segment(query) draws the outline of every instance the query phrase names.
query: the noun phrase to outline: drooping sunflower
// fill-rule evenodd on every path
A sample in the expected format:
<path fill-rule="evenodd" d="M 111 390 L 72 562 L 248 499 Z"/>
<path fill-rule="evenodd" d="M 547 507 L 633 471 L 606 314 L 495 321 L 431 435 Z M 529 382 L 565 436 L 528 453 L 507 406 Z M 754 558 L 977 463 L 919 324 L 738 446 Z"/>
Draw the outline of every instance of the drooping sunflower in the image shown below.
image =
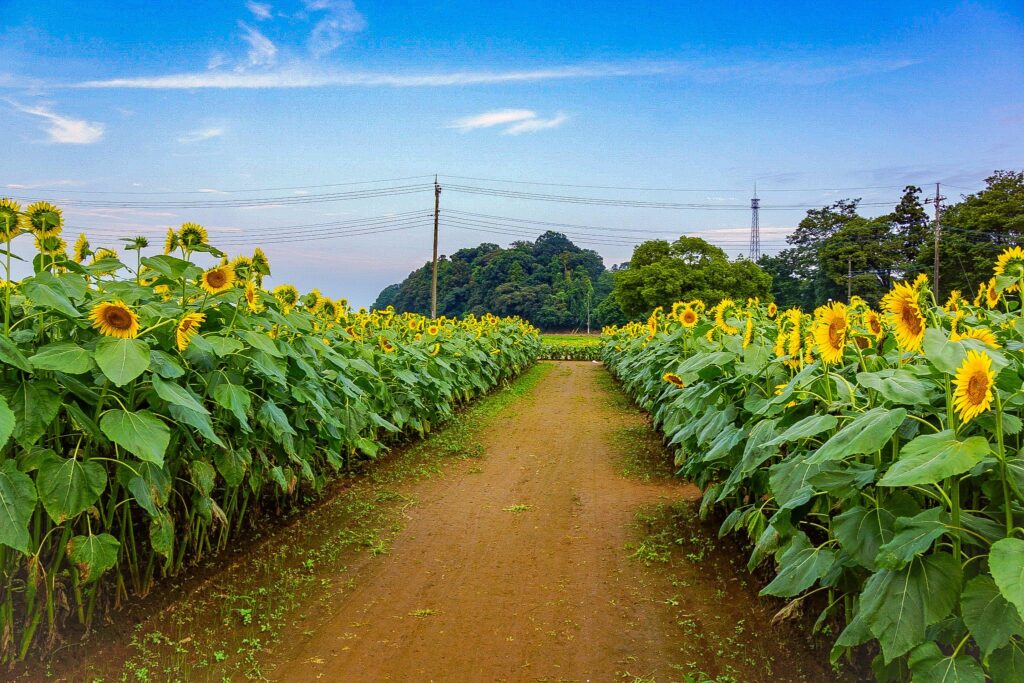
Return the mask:
<path fill-rule="evenodd" d="M 353 339 L 359 341 L 363 339 L 361 335 L 356 332 L 355 326 L 351 325 L 345 328 L 345 332 Z"/>
<path fill-rule="evenodd" d="M 966 423 L 983 412 L 989 409 L 993 400 L 992 388 L 994 383 L 995 374 L 991 369 L 991 359 L 987 354 L 976 351 L 969 350 L 963 363 L 958 369 L 954 381 L 954 407 L 962 421 Z"/>
<path fill-rule="evenodd" d="M 773 302 L 768 304 L 767 310 L 767 314 L 769 318 L 774 318 L 778 311 L 778 306 Z"/>
<path fill-rule="evenodd" d="M 816 347 L 820 356 L 825 363 L 838 364 L 842 362 L 846 341 L 849 322 L 846 306 L 839 302 L 820 307 L 816 312 L 816 321 L 813 332 Z"/>
<path fill-rule="evenodd" d="M 173 251 L 179 247 L 179 239 L 178 234 L 173 230 L 175 229 L 168 227 L 164 245 L 164 255 L 170 255 Z"/>
<path fill-rule="evenodd" d="M 919 273 L 916 277 L 911 286 L 916 290 L 919 290 L 927 284 L 929 280 L 928 275 L 924 273 Z"/>
<path fill-rule="evenodd" d="M 753 319 L 752 315 L 748 315 L 745 326 L 743 339 L 742 344 L 742 348 L 747 348 L 750 344 L 752 340 L 753 330 Z"/>
<path fill-rule="evenodd" d="M 960 309 L 961 303 L 963 300 L 960 290 L 956 289 L 951 291 L 944 307 L 947 313 L 957 313 Z"/>
<path fill-rule="evenodd" d="M 236 281 L 247 281 L 253 269 L 251 260 L 248 256 L 240 255 L 233 259 L 229 264 L 234 272 Z"/>
<path fill-rule="evenodd" d="M 973 339 L 981 341 L 991 348 L 996 349 L 1001 348 L 994 333 L 989 328 L 980 327 L 978 328 L 969 328 L 961 330 L 955 328 L 951 331 L 950 338 L 951 341 L 959 341 L 965 339 Z"/>
<path fill-rule="evenodd" d="M 5 242 L 9 242 L 20 233 L 20 204 L 12 199 L 0 198 L 0 241 Z"/>
<path fill-rule="evenodd" d="M 188 250 L 200 245 L 206 244 L 208 240 L 208 232 L 203 226 L 190 222 L 183 223 L 178 233 L 178 241 L 181 246 Z"/>
<path fill-rule="evenodd" d="M 197 312 L 185 314 L 178 323 L 176 330 L 176 341 L 179 352 L 184 352 L 189 345 L 192 337 L 198 333 L 200 325 L 204 322 L 206 318 L 205 314 Z"/>
<path fill-rule="evenodd" d="M 262 312 L 264 309 L 259 291 L 254 282 L 247 282 L 244 291 L 244 297 L 248 307 L 251 312 L 256 313 Z"/>
<path fill-rule="evenodd" d="M 93 263 L 106 259 L 118 259 L 118 253 L 116 250 L 107 248 L 101 248 L 93 252 Z"/>
<path fill-rule="evenodd" d="M 21 216 L 22 227 L 25 231 L 30 232 L 37 237 L 60 234 L 63 227 L 63 216 L 61 210 L 57 207 L 44 201 L 40 201 L 29 205 Z"/>
<path fill-rule="evenodd" d="M 868 309 L 864 315 L 864 324 L 868 331 L 875 337 L 876 341 L 881 339 L 884 334 L 884 329 L 880 317 L 875 311 Z"/>
<path fill-rule="evenodd" d="M 995 308 L 998 304 L 1001 297 L 1001 294 L 997 287 L 995 278 L 993 276 L 986 285 L 985 294 L 985 302 L 988 308 L 991 309 Z"/>
<path fill-rule="evenodd" d="M 90 249 L 89 243 L 85 233 L 81 233 L 76 240 L 72 249 L 72 258 L 79 263 L 84 263 L 87 257 L 92 253 Z"/>
<path fill-rule="evenodd" d="M 252 266 L 255 272 L 264 276 L 269 276 L 271 273 L 269 260 L 264 252 L 261 248 L 257 247 L 255 249 L 251 259 Z"/>
<path fill-rule="evenodd" d="M 727 321 L 725 316 L 726 310 L 734 305 L 732 299 L 724 299 L 714 308 L 715 320 L 716 325 L 724 334 L 733 335 L 738 333 L 739 329 L 733 326 Z"/>
<path fill-rule="evenodd" d="M 299 292 L 295 286 L 288 284 L 283 284 L 276 286 L 272 292 L 273 296 L 277 299 L 285 313 L 290 312 L 298 302 L 299 298 Z"/>
<path fill-rule="evenodd" d="M 898 346 L 901 350 L 915 352 L 920 350 L 925 330 L 925 320 L 922 314 L 919 302 L 919 292 L 912 286 L 899 282 L 883 300 L 883 304 L 889 315 L 889 320 L 894 330 Z"/>
<path fill-rule="evenodd" d="M 679 312 L 678 317 L 680 324 L 687 328 L 692 328 L 697 324 L 699 317 L 696 311 L 691 306 L 687 305 Z"/>
<path fill-rule="evenodd" d="M 649 318 L 647 324 L 649 332 L 649 338 L 653 338 L 657 333 L 658 329 L 658 323 L 657 319 L 656 314 L 652 314 Z"/>
<path fill-rule="evenodd" d="M 683 381 L 676 373 L 666 372 L 662 377 L 663 380 L 674 385 L 675 386 L 681 388 L 685 386 Z"/>
<path fill-rule="evenodd" d="M 212 296 L 229 290 L 233 287 L 235 279 L 234 272 L 229 265 L 220 265 L 209 269 L 200 275 L 199 287 Z"/>
<path fill-rule="evenodd" d="M 1006 292 L 1017 292 L 1020 288 L 1020 281 L 1024 276 L 1024 249 L 1018 246 L 1014 246 L 1003 251 L 997 259 L 994 272 L 996 276 L 1007 276 L 1015 278 L 1016 282 L 1012 285 L 1006 288 Z"/>
<path fill-rule="evenodd" d="M 322 306 L 325 299 L 318 289 L 313 289 L 306 295 L 304 303 L 308 311 L 312 313 L 317 313 Z"/>
<path fill-rule="evenodd" d="M 396 350 L 394 346 L 385 336 L 380 336 L 378 339 L 379 347 L 386 353 L 390 353 Z"/>
<path fill-rule="evenodd" d="M 139 334 L 139 324 L 137 314 L 119 299 L 111 302 L 100 303 L 92 308 L 90 315 L 93 325 L 102 335 L 124 339 L 133 339 Z"/>
<path fill-rule="evenodd" d="M 431 350 L 428 355 L 432 357 L 435 357 L 439 354 L 441 346 L 439 342 L 435 342 Z"/>
<path fill-rule="evenodd" d="M 41 254 L 52 257 L 61 256 L 66 256 L 67 243 L 58 233 L 51 233 L 35 237 L 35 245 L 37 250 Z"/>
<path fill-rule="evenodd" d="M 324 297 L 322 304 L 318 313 L 321 317 L 333 323 L 338 317 L 338 309 L 336 304 L 331 298 Z"/>

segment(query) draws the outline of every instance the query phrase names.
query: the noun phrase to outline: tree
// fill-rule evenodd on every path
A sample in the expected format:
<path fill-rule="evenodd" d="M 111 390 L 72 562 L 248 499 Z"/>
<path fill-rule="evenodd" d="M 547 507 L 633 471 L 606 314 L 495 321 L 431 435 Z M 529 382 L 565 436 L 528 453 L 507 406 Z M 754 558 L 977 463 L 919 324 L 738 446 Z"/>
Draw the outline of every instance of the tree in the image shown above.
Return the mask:
<path fill-rule="evenodd" d="M 771 277 L 755 263 L 742 259 L 730 261 L 724 251 L 699 238 L 683 236 L 671 244 L 662 240 L 646 242 L 636 247 L 628 269 L 616 271 L 614 295 L 623 313 L 628 316 L 643 316 L 658 306 L 668 307 L 676 301 L 699 298 L 711 306 L 724 298 L 742 299 L 769 296 Z"/>

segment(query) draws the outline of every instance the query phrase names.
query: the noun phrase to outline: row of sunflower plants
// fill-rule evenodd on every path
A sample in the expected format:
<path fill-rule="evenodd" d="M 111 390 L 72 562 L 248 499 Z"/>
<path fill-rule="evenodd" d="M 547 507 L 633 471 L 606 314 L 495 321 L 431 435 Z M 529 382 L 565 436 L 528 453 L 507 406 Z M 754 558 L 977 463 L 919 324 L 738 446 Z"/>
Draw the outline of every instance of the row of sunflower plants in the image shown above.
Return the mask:
<path fill-rule="evenodd" d="M 940 306 L 924 278 L 894 286 L 877 311 L 855 296 L 848 304 L 830 303 L 809 314 L 748 300 L 745 305 L 726 300 L 707 310 L 701 302 L 679 302 L 669 311 L 656 310 L 647 322 L 604 330 L 603 359 L 639 404 L 648 410 L 674 449 L 679 472 L 703 488 L 701 514 L 717 513 L 723 520 L 721 534 L 742 534 L 750 549 L 749 570 L 765 566 L 773 577 L 761 592 L 787 600 L 779 619 L 815 608 L 815 630 L 834 637 L 832 660 L 838 666 L 856 653 L 867 654 L 878 681 L 1024 681 L 1024 455 L 1022 451 L 1024 318 L 1020 315 L 1024 251 L 1014 246 L 999 257 L 993 276 L 970 301 L 955 292 Z"/>
<path fill-rule="evenodd" d="M 566 360 L 589 361 L 600 359 L 601 349 L 598 336 L 590 337 L 575 335 L 542 335 L 541 339 L 542 343 L 539 358 L 546 360 Z"/>
<path fill-rule="evenodd" d="M 92 249 L 83 234 L 67 254 L 61 210 L 43 201 L 22 209 L 15 201 L 0 200 L 3 326 L 0 349 L 0 661 L 25 657 L 33 643 L 55 644 L 65 624 L 76 621 L 88 628 L 94 615 L 147 592 L 154 581 L 227 546 L 252 520 L 296 504 L 360 461 L 373 458 L 400 437 L 422 435 L 452 414 L 457 405 L 508 380 L 534 362 L 540 346 L 538 332 L 523 320 L 490 316 L 432 320 L 392 311 L 351 311 L 345 302 L 283 284 L 268 292 L 263 285 L 271 266 L 262 251 L 228 260 L 211 244 L 203 227 L 189 223 L 168 232 L 163 254 L 143 257 L 144 237 L 127 241 L 123 260 L 113 249 Z M 32 276 L 13 281 L 14 242 L 35 238 Z"/>

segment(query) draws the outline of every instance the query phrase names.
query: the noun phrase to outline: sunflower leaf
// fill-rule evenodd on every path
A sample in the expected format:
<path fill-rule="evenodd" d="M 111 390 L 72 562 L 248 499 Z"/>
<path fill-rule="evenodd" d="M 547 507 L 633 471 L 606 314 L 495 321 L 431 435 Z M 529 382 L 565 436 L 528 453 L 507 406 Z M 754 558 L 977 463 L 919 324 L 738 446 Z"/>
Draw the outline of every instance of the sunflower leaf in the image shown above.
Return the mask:
<path fill-rule="evenodd" d="M 117 386 L 124 386 L 139 376 L 150 367 L 150 349 L 145 343 L 137 339 L 122 339 L 110 337 L 104 337 L 98 342 L 94 353 L 94 357 L 104 375 Z"/>

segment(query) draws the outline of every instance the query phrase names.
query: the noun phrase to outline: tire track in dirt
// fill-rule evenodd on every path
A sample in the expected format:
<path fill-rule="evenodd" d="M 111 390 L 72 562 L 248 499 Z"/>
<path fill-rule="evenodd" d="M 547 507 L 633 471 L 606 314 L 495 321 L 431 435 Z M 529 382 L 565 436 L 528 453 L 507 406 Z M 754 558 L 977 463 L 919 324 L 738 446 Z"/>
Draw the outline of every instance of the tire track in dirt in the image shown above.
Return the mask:
<path fill-rule="evenodd" d="M 684 592 L 684 608 L 697 614 L 702 627 L 717 610 L 726 613 L 721 629 L 746 616 L 746 637 L 758 639 L 757 653 L 777 651 L 791 661 L 793 645 L 767 629 L 767 611 L 748 590 L 721 592 L 721 577 L 700 576 L 710 567 L 683 567 L 683 581 L 630 558 L 625 546 L 638 540 L 634 517 L 641 509 L 699 497 L 697 488 L 672 479 L 638 480 L 621 475 L 616 434 L 645 420 L 640 413 L 609 402 L 609 392 L 597 379 L 607 370 L 595 363 L 559 362 L 534 389 L 531 399 L 507 409 L 480 438 L 486 452 L 478 467 L 410 487 L 418 501 L 387 556 L 367 567 L 353 588 L 335 600 L 318 600 L 329 612 L 310 620 L 320 628 L 284 634 L 266 673 L 270 679 L 285 681 L 425 681 L 684 680 L 685 671 L 729 671 L 742 674 L 738 680 L 828 680 L 803 671 L 823 672 L 814 661 L 806 667 L 786 663 L 781 673 L 769 674 L 772 662 L 760 661 L 741 646 L 730 652 L 726 637 L 687 638 L 666 596 Z"/>

